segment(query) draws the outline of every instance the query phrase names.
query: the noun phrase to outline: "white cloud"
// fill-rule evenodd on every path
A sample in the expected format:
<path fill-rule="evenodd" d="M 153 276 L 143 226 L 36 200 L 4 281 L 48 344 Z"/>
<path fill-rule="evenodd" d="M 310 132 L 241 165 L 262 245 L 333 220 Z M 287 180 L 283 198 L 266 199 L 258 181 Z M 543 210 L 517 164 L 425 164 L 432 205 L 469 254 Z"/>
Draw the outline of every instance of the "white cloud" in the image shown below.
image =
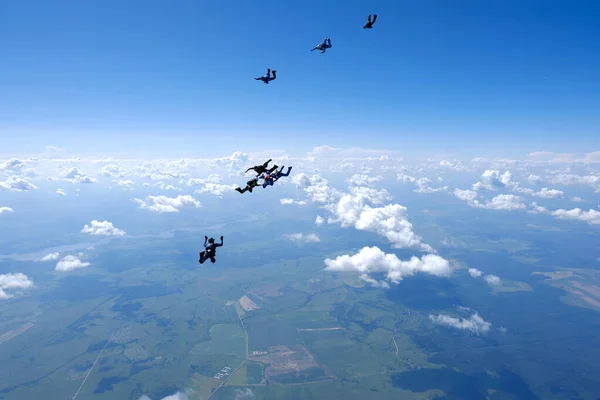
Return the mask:
<path fill-rule="evenodd" d="M 585 211 L 579 208 L 575 208 L 570 210 L 560 209 L 550 212 L 551 215 L 555 217 L 560 219 L 564 219 L 577 220 L 585 222 L 595 225 L 600 224 L 600 212 L 596 210 L 592 209 Z"/>
<path fill-rule="evenodd" d="M 408 247 L 419 247 L 426 251 L 434 251 L 429 245 L 422 243 L 421 238 L 413 232 L 411 223 L 406 219 L 407 211 L 406 207 L 396 204 L 392 204 L 381 207 L 371 207 L 368 203 L 378 205 L 391 198 L 388 192 L 384 190 L 377 190 L 364 188 L 352 188 L 351 193 L 343 195 L 338 202 L 327 207 L 334 216 L 327 222 L 332 223 L 339 222 L 343 228 L 353 226 L 359 230 L 373 232 L 385 237 L 397 248 Z"/>
<path fill-rule="evenodd" d="M 56 194 L 62 196 L 66 196 L 66 194 L 63 189 L 57 189 L 56 192 Z"/>
<path fill-rule="evenodd" d="M 510 210 L 525 209 L 526 205 L 522 201 L 521 197 L 515 195 L 509 194 L 503 194 L 495 196 L 490 202 L 488 202 L 485 204 L 484 208 L 496 210 Z"/>
<path fill-rule="evenodd" d="M 484 279 L 489 285 L 494 286 L 499 285 L 501 284 L 501 280 L 498 276 L 489 274 L 491 275 L 485 275 Z"/>
<path fill-rule="evenodd" d="M 425 273 L 441 277 L 447 277 L 452 273 L 452 269 L 448 261 L 443 258 L 436 255 L 430 254 L 425 255 L 420 258 L 414 256 L 408 261 L 402 261 L 394 254 L 386 254 L 377 247 L 364 247 L 357 254 L 340 256 L 335 259 L 327 259 L 324 261 L 327 267 L 324 270 L 338 272 L 354 272 L 360 274 L 361 279 L 375 286 L 382 287 L 390 287 L 387 281 L 397 284 L 404 278 L 414 275 L 416 273 Z M 370 275 L 381 273 L 386 274 L 385 280 L 377 280 Z"/>
<path fill-rule="evenodd" d="M 0 170 L 8 171 L 14 173 L 19 173 L 22 168 L 25 167 L 25 163 L 18 159 L 13 158 L 7 160 L 1 164 L 0 165 Z"/>
<path fill-rule="evenodd" d="M 11 176 L 5 181 L 0 183 L 0 189 L 8 191 L 18 192 L 25 191 L 30 191 L 38 189 L 37 187 L 26 179 L 22 177 L 18 176 Z"/>
<path fill-rule="evenodd" d="M 300 201 L 289 198 L 283 198 L 279 200 L 282 205 L 290 205 L 294 204 L 299 205 L 305 205 L 308 203 L 305 201 Z"/>
<path fill-rule="evenodd" d="M 64 179 L 72 183 L 83 183 L 87 184 L 96 182 L 96 179 L 89 176 L 75 167 L 64 169 L 63 174 Z"/>
<path fill-rule="evenodd" d="M 563 198 L 564 196 L 564 192 L 560 190 L 544 188 L 543 188 L 538 192 L 533 193 L 533 196 L 550 199 L 559 198 Z"/>
<path fill-rule="evenodd" d="M 581 197 L 575 196 L 571 198 L 571 201 L 576 202 L 581 202 L 584 200 Z"/>
<path fill-rule="evenodd" d="M 92 263 L 86 262 L 82 262 L 78 256 L 68 255 L 60 260 L 56 265 L 55 270 L 63 272 L 69 271 L 82 268 L 88 267 Z"/>
<path fill-rule="evenodd" d="M 111 236 L 121 236 L 125 235 L 125 231 L 118 229 L 114 227 L 112 222 L 106 221 L 106 220 L 101 222 L 96 220 L 92 220 L 89 226 L 87 223 L 81 231 L 81 233 L 88 233 L 92 235 Z"/>
<path fill-rule="evenodd" d="M 491 190 L 498 190 L 515 184 L 512 181 L 512 175 L 510 171 L 506 171 L 502 174 L 496 170 L 486 170 L 481 176 L 481 181 L 474 184 L 472 189 L 477 191 L 486 189 Z"/>
<path fill-rule="evenodd" d="M 483 272 L 475 268 L 470 268 L 469 267 L 468 272 L 472 277 L 481 277 Z"/>
<path fill-rule="evenodd" d="M 311 234 L 296 233 L 292 234 L 286 234 L 284 235 L 288 240 L 293 241 L 299 244 L 302 243 L 311 243 L 320 242 L 320 238 L 315 234 Z"/>
<path fill-rule="evenodd" d="M 542 183 L 542 179 L 540 176 L 532 174 L 530 174 L 528 178 L 527 178 L 529 183 L 532 184 L 540 184 Z"/>
<path fill-rule="evenodd" d="M 123 189 L 128 190 L 133 190 L 133 188 L 134 182 L 130 180 L 113 180 L 113 182 Z"/>
<path fill-rule="evenodd" d="M 330 187 L 328 181 L 320 176 L 315 174 L 310 177 L 303 173 L 298 173 L 292 179 L 292 183 L 306 192 L 311 201 L 318 203 L 331 203 L 341 196 L 341 192 L 335 189 Z"/>
<path fill-rule="evenodd" d="M 23 289 L 30 288 L 34 283 L 25 275 L 21 273 L 10 273 L 8 274 L 0 274 L 0 300 L 9 298 L 14 297 L 6 292 L 6 290 L 19 289 Z"/>
<path fill-rule="evenodd" d="M 494 197 L 489 201 L 482 203 L 477 199 L 478 193 L 472 190 L 467 190 L 455 189 L 454 194 L 457 198 L 467 202 L 469 206 L 477 208 L 496 210 L 510 210 L 525 209 L 526 205 L 522 201 L 521 197 L 511 194 L 501 194 Z"/>
<path fill-rule="evenodd" d="M 490 329 L 492 324 L 483 320 L 476 312 L 469 319 L 451 317 L 447 315 L 429 315 L 429 319 L 433 322 L 437 324 L 455 328 L 461 330 L 465 330 L 478 335 L 487 333 Z"/>
<path fill-rule="evenodd" d="M 5 212 L 11 212 L 11 213 L 15 211 L 13 209 L 9 207 L 3 206 L 4 207 L 0 207 L 0 214 L 4 213 Z"/>
<path fill-rule="evenodd" d="M 140 209 L 149 209 L 149 210 L 161 213 L 174 212 L 180 212 L 180 209 L 184 207 L 201 207 L 201 204 L 190 195 L 179 195 L 174 198 L 170 198 L 161 194 L 161 196 L 147 196 L 145 201 L 135 198 L 132 200 L 138 204 Z"/>
<path fill-rule="evenodd" d="M 539 206 L 536 202 L 532 202 L 530 206 L 531 210 L 527 212 L 535 214 L 547 213 L 548 211 L 545 207 L 541 206 Z"/>
<path fill-rule="evenodd" d="M 315 224 L 318 225 L 322 225 L 325 221 L 325 219 L 323 217 L 319 216 L 317 216 L 315 220 Z"/>
<path fill-rule="evenodd" d="M 54 252 L 56 253 L 50 253 L 38 260 L 39 261 L 50 261 L 57 260 L 59 257 L 59 252 Z"/>
<path fill-rule="evenodd" d="M 117 165 L 113 164 L 108 164 L 103 167 L 100 172 L 101 175 L 116 178 L 120 178 L 124 176 L 125 176 L 123 169 Z"/>
<path fill-rule="evenodd" d="M 383 180 L 383 176 L 371 176 L 364 174 L 355 174 L 350 178 L 348 179 L 348 183 L 352 186 L 366 186 L 370 187 L 374 186 Z"/>

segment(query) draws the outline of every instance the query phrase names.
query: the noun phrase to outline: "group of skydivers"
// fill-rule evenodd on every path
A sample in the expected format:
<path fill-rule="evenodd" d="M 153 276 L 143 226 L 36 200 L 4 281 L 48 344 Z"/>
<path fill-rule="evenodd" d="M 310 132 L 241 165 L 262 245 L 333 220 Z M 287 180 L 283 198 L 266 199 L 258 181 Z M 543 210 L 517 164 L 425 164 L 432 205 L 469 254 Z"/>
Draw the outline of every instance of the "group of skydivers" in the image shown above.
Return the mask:
<path fill-rule="evenodd" d="M 276 79 L 276 70 L 271 70 L 270 67 L 267 71 L 267 74 L 261 77 L 253 78 L 256 80 L 261 81 L 266 84 Z M 311 48 L 311 52 L 315 50 L 320 50 L 323 54 L 328 49 L 332 47 L 331 40 L 330 38 L 325 38 L 324 41 L 312 49 Z M 363 27 L 363 29 L 372 29 L 373 24 L 375 23 L 377 18 L 377 14 L 374 14 L 372 19 L 369 14 L 367 22 Z"/>
<path fill-rule="evenodd" d="M 258 180 L 263 179 L 262 187 L 272 186 L 282 177 L 288 177 L 293 167 L 288 167 L 287 172 L 283 173 L 284 165 L 278 170 L 278 165 L 274 165 L 270 169 L 268 165 L 273 159 L 269 159 L 263 164 L 251 167 L 244 172 L 247 173 L 252 170 L 256 173 L 256 177 L 252 178 L 243 189 L 238 186 L 235 190 L 242 194 L 247 191 L 252 192 L 254 188 L 261 185 Z M 215 239 L 205 236 L 204 249 L 199 254 L 199 263 L 201 264 L 210 259 L 211 263 L 215 263 L 216 248 L 223 246 L 223 236 L 220 237 L 221 243 L 215 243 Z"/>
<path fill-rule="evenodd" d="M 252 170 L 256 173 L 256 176 L 246 183 L 244 188 L 237 187 L 235 190 L 242 194 L 248 191 L 252 193 L 254 188 L 261 185 L 258 180 L 263 179 L 262 187 L 272 186 L 276 182 L 282 177 L 286 177 L 290 174 L 292 167 L 288 167 L 287 173 L 283 173 L 284 165 L 278 170 L 277 164 L 270 168 L 267 165 L 273 160 L 271 159 L 262 164 L 248 168 L 245 172 Z M 223 246 L 223 236 L 220 237 L 221 243 L 215 243 L 215 239 L 205 236 L 204 249 L 199 254 L 200 258 L 198 263 L 202 264 L 209 259 L 212 263 L 216 263 L 216 248 Z M 262 82 L 266 84 L 276 79 L 276 71 L 269 68 L 266 75 L 254 79 Z M 316 46 L 310 51 L 319 50 L 323 53 L 332 47 L 331 38 L 325 38 L 323 42 Z M 377 18 L 375 13 L 373 17 L 369 14 L 367 22 L 362 29 L 371 29 Z"/>

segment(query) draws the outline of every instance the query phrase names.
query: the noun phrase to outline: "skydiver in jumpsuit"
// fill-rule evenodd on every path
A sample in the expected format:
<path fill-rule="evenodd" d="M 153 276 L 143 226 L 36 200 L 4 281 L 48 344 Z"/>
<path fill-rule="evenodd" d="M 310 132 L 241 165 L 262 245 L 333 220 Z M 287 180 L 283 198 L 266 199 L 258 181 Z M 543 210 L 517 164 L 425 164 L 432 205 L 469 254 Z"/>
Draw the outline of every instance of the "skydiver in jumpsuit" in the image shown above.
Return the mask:
<path fill-rule="evenodd" d="M 273 160 L 271 158 L 261 165 L 251 167 L 246 170 L 245 173 L 250 172 L 248 171 L 253 170 L 256 172 L 257 176 L 264 173 L 270 173 L 277 169 L 278 167 L 279 166 L 275 165 L 270 169 L 266 169 L 268 168 L 268 164 Z"/>
<path fill-rule="evenodd" d="M 200 258 L 198 263 L 203 264 L 206 260 L 210 259 L 212 263 L 215 263 L 216 248 L 223 246 L 223 236 L 220 237 L 221 242 L 220 244 L 216 243 L 214 238 L 209 239 L 206 235 L 204 245 L 205 249 L 199 253 Z M 208 240 L 208 245 L 207 243 Z"/>
<path fill-rule="evenodd" d="M 287 173 L 282 173 L 284 166 L 282 166 L 280 170 L 275 172 L 276 173 L 268 174 L 263 174 L 260 178 L 264 179 L 263 187 L 264 189 L 268 185 L 273 186 L 273 185 L 276 181 L 282 177 L 288 177 L 292 168 L 293 167 L 288 167 L 288 169 Z"/>
<path fill-rule="evenodd" d="M 327 49 L 331 48 L 332 47 L 330 38 L 325 38 L 325 39 L 321 44 L 310 50 L 312 51 L 317 50 L 321 50 L 321 53 L 325 53 Z"/>
<path fill-rule="evenodd" d="M 271 69 L 267 69 L 267 74 L 263 76 L 258 78 L 254 78 L 255 80 L 259 80 L 267 84 L 271 81 L 276 79 L 276 70 L 271 71 Z M 271 78 L 271 72 L 273 76 Z"/>
<path fill-rule="evenodd" d="M 258 177 L 256 177 L 251 180 L 247 182 L 247 184 L 244 189 L 243 189 L 239 187 L 234 190 L 238 191 L 241 195 L 242 194 L 247 191 L 251 192 L 252 193 L 253 188 L 257 186 L 259 186 L 258 179 Z"/>

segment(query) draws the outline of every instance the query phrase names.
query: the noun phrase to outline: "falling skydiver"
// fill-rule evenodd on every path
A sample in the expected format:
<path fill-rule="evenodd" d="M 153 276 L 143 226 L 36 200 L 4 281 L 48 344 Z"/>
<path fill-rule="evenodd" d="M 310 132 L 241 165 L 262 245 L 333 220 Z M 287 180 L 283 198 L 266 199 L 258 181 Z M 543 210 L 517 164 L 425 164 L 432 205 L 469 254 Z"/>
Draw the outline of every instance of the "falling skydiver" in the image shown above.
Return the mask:
<path fill-rule="evenodd" d="M 255 80 L 259 80 L 267 84 L 271 81 L 276 79 L 276 70 L 271 71 L 270 67 L 267 71 L 267 74 L 263 76 L 258 78 L 254 78 Z M 272 72 L 272 76 L 271 78 L 271 74 Z"/>
<path fill-rule="evenodd" d="M 325 53 L 326 51 L 326 49 L 328 49 L 332 47 L 330 38 L 325 38 L 323 42 L 311 50 L 312 51 L 317 50 L 321 50 L 321 53 Z"/>
<path fill-rule="evenodd" d="M 373 20 L 371 20 L 371 15 L 368 16 L 368 22 L 364 25 L 363 29 L 372 29 L 373 24 L 375 23 L 377 18 L 377 14 L 374 14 L 373 16 Z"/>
<path fill-rule="evenodd" d="M 278 181 L 281 177 L 288 177 L 292 169 L 292 166 L 288 167 L 288 169 L 287 173 L 284 173 L 282 172 L 284 167 L 283 165 L 280 170 L 271 175 L 273 178 L 274 182 Z"/>
<path fill-rule="evenodd" d="M 234 190 L 238 191 L 241 194 L 246 193 L 244 192 L 248 191 L 252 193 L 254 187 L 259 186 L 258 179 L 258 177 L 256 177 L 251 180 L 247 182 L 247 184 L 243 189 L 239 187 Z"/>
<path fill-rule="evenodd" d="M 254 166 L 249 168 L 245 171 L 245 173 L 250 172 L 248 171 L 253 170 L 256 172 L 257 176 L 266 172 L 270 173 L 278 168 L 278 166 L 274 165 L 271 169 L 267 169 L 268 165 L 272 160 L 273 159 L 270 159 L 261 165 Z"/>
<path fill-rule="evenodd" d="M 204 245 L 205 249 L 199 253 L 200 260 L 199 258 L 199 263 L 202 264 L 207 260 L 210 259 L 212 263 L 215 263 L 216 248 L 223 246 L 223 236 L 220 237 L 221 242 L 220 244 L 216 243 L 214 238 L 209 239 L 206 235 Z M 208 245 L 207 243 L 208 240 Z"/>
<path fill-rule="evenodd" d="M 266 188 L 267 185 L 273 186 L 274 183 L 282 177 L 288 177 L 292 168 L 293 167 L 288 167 L 288 169 L 287 173 L 283 173 L 284 166 L 282 166 L 280 170 L 273 173 L 264 174 L 259 177 L 264 180 L 263 181 L 263 188 Z"/>

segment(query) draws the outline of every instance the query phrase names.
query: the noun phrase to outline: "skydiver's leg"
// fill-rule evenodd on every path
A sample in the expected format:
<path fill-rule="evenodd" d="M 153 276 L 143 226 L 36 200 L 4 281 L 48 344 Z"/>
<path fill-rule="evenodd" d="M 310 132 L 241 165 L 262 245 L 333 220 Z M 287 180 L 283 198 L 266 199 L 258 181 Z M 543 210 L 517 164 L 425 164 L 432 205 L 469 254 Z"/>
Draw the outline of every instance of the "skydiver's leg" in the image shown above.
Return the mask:
<path fill-rule="evenodd" d="M 239 187 L 234 190 L 238 191 L 241 195 L 242 194 L 248 190 L 248 186 L 247 186 L 243 189 L 239 188 Z"/>
<path fill-rule="evenodd" d="M 328 38 L 327 40 L 329 48 L 330 46 L 331 48 L 331 39 Z"/>
<path fill-rule="evenodd" d="M 287 173 L 282 173 L 281 171 L 280 175 L 284 177 L 285 177 L 289 176 L 290 172 L 292 168 L 293 167 L 288 167 L 288 169 Z"/>
<path fill-rule="evenodd" d="M 211 262 L 214 263 L 216 262 L 216 259 L 214 257 L 214 256 L 210 258 Z"/>
<path fill-rule="evenodd" d="M 377 14 L 374 14 L 373 17 L 372 24 L 374 24 L 376 22 L 377 18 Z"/>
<path fill-rule="evenodd" d="M 204 263 L 205 259 L 205 251 L 201 251 L 199 254 L 199 263 L 202 264 Z"/>

